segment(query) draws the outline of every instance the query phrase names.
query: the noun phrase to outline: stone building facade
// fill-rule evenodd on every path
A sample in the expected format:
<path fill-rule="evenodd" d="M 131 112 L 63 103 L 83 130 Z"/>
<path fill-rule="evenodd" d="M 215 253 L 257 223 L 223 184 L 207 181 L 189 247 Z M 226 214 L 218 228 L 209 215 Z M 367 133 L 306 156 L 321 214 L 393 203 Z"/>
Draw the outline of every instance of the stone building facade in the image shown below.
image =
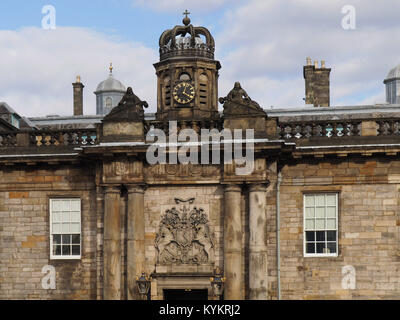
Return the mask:
<path fill-rule="evenodd" d="M 221 65 L 214 58 L 214 39 L 206 28 L 192 26 L 186 17 L 183 25 L 166 31 L 160 37 L 160 62 L 156 63 L 158 98 L 157 114 L 144 113 L 147 104 L 128 89 L 120 103 L 105 117 L 77 115 L 69 118 L 26 119 L 24 126 L 11 130 L 9 123 L 0 130 L 0 299 L 144 299 L 139 292 L 137 278 L 144 274 L 150 278 L 147 299 L 181 298 L 186 297 L 209 299 L 400 299 L 400 227 L 399 204 L 400 174 L 399 105 L 390 105 L 264 110 L 236 83 L 232 91 L 219 100 L 224 112 L 218 112 L 218 75 Z M 152 143 L 149 133 L 157 129 L 171 138 L 174 133 L 170 124 L 174 123 L 178 134 L 189 128 L 200 134 L 201 129 L 254 130 L 253 144 L 249 149 L 254 156 L 252 172 L 238 174 L 239 163 L 222 160 L 220 164 L 149 163 L 147 153 Z M 329 104 L 329 68 L 323 83 L 309 85 L 307 81 L 319 82 L 318 77 L 306 78 L 306 88 L 313 88 Z M 212 288 L 210 278 L 218 275 L 218 268 L 222 271 L 225 282 L 223 295 L 219 296 Z M 225 156 L 226 144 L 218 143 L 206 152 Z M 172 147 L 160 149 L 158 155 L 165 153 L 170 160 L 178 151 Z M 199 144 L 191 151 L 199 155 L 203 150 Z M 247 148 L 246 142 L 235 142 L 243 149 Z M 315 68 L 307 63 L 305 70 Z"/>

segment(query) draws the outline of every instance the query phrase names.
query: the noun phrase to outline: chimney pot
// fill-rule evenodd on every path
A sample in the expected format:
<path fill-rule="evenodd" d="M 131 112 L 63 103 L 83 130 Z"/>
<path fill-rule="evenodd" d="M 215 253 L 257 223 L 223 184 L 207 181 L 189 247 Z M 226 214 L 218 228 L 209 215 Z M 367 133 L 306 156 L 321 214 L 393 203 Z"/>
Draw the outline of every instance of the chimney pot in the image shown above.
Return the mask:
<path fill-rule="evenodd" d="M 74 116 L 78 116 L 83 115 L 83 90 L 84 86 L 81 82 L 81 77 L 77 75 L 76 82 L 72 84 L 73 86 L 73 108 Z"/>
<path fill-rule="evenodd" d="M 316 107 L 330 107 L 330 75 L 331 69 L 325 67 L 325 61 L 321 59 L 321 68 L 318 67 L 318 61 L 314 61 L 314 67 L 304 66 L 303 73 L 305 81 L 305 89 L 306 97 L 305 99 L 306 105 L 313 105 Z M 307 61 L 308 64 L 308 58 Z"/>

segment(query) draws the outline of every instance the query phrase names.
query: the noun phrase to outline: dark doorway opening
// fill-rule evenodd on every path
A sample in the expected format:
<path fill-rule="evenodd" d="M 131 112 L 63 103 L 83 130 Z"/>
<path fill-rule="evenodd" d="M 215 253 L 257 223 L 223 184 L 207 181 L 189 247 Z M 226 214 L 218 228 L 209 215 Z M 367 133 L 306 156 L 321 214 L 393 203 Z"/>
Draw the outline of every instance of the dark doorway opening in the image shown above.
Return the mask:
<path fill-rule="evenodd" d="M 175 300 L 181 301 L 184 300 L 208 300 L 208 290 L 206 289 L 187 290 L 169 289 L 164 289 L 164 300 L 174 301 Z"/>

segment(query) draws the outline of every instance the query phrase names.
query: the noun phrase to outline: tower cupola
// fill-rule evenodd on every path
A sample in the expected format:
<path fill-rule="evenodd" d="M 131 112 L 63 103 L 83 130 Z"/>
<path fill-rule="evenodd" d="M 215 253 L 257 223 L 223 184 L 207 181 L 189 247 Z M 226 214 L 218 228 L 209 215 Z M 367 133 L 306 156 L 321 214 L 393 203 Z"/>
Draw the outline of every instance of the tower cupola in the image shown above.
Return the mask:
<path fill-rule="evenodd" d="M 218 71 L 221 67 L 219 61 L 214 60 L 215 43 L 214 39 L 209 30 L 204 27 L 196 27 L 191 24 L 191 20 L 188 16 L 190 13 L 186 10 L 184 14 L 183 25 L 174 27 L 163 32 L 159 40 L 160 54 L 160 61 L 154 65 L 158 80 L 157 117 L 159 120 L 200 119 L 213 119 L 218 117 Z"/>
<path fill-rule="evenodd" d="M 391 69 L 386 78 L 384 81 L 384 83 L 386 87 L 386 99 L 387 103 L 392 104 L 400 104 L 400 65 L 399 65 L 392 69 Z"/>
<path fill-rule="evenodd" d="M 118 105 L 124 95 L 126 91 L 126 87 L 118 80 L 114 78 L 113 71 L 113 66 L 111 62 L 109 69 L 109 77 L 98 85 L 96 90 L 94 93 L 96 96 L 96 115 L 105 115 L 109 113 L 112 109 Z"/>

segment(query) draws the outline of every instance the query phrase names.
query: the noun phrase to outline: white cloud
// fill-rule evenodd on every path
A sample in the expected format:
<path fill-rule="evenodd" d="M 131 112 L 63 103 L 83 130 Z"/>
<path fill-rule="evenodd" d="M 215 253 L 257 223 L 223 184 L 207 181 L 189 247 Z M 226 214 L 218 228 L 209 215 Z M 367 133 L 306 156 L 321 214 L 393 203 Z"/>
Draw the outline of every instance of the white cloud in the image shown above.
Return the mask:
<path fill-rule="evenodd" d="M 252 0 L 244 2 L 226 13 L 221 23 L 225 27 L 216 35 L 217 57 L 222 61 L 221 83 L 232 83 L 243 78 L 244 86 L 250 96 L 259 97 L 260 105 L 290 106 L 294 107 L 304 105 L 304 83 L 302 69 L 308 55 L 314 60 L 326 60 L 327 67 L 331 67 L 331 101 L 332 105 L 357 104 L 384 100 L 384 88 L 383 81 L 388 71 L 399 62 L 400 42 L 400 26 L 397 15 L 400 9 L 400 2 L 395 0 L 380 1 L 366 0 L 335 0 L 325 1 L 303 0 L 289 0 L 285 1 L 275 0 Z M 340 26 L 343 18 L 342 7 L 348 4 L 355 6 L 357 21 L 356 30 L 347 31 Z"/>
<path fill-rule="evenodd" d="M 108 78 L 108 64 L 113 61 L 114 68 L 114 76 L 126 86 L 132 86 L 135 93 L 143 100 L 147 99 L 153 112 L 156 110 L 156 76 L 152 64 L 157 61 L 157 55 L 155 51 L 140 44 L 123 42 L 111 37 L 83 28 L 59 27 L 55 30 L 45 30 L 31 27 L 15 31 L 0 31 L 0 61 L 2 61 L 2 75 L 0 79 L 0 86 L 1 90 L 0 101 L 5 101 L 23 116 L 41 116 L 50 114 L 71 115 L 73 111 L 72 100 L 72 83 L 79 74 L 85 86 L 84 93 L 84 114 L 95 114 L 95 95 L 93 94 L 99 82 Z"/>

